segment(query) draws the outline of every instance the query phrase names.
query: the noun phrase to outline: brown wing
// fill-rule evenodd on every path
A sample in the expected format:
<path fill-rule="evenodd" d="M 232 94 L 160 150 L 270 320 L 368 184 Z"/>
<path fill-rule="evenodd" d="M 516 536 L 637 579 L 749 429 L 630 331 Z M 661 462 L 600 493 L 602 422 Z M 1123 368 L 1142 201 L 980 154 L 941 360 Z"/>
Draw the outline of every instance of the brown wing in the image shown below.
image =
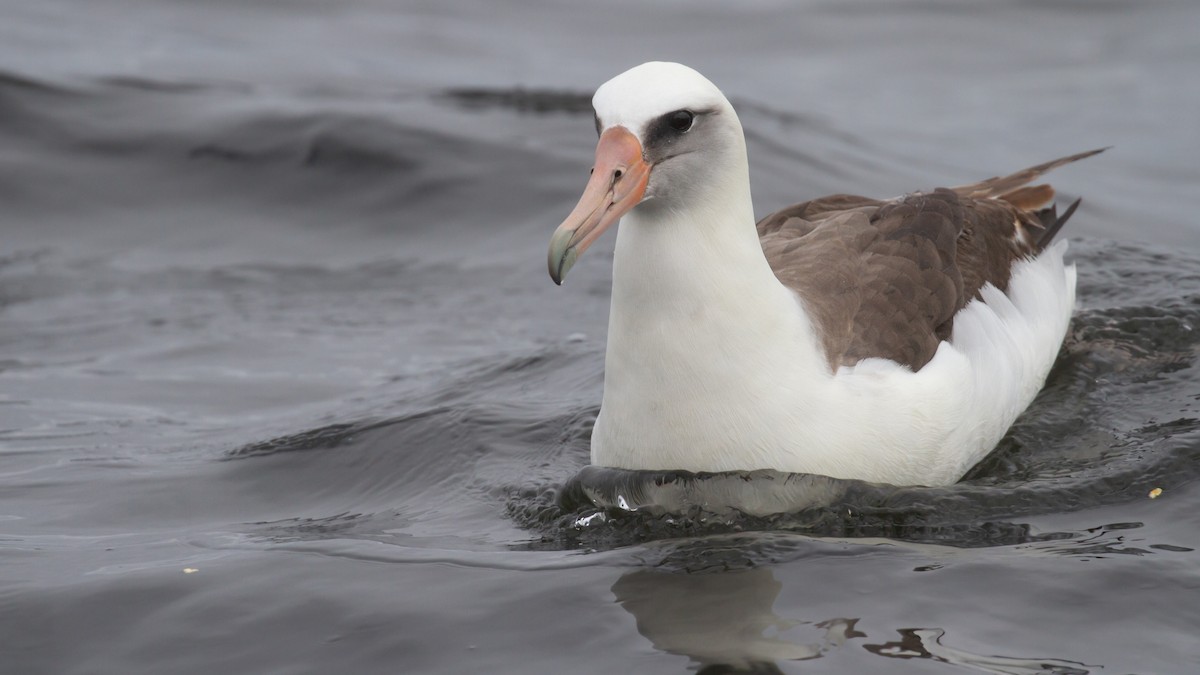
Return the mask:
<path fill-rule="evenodd" d="M 1079 202 L 1060 218 L 1053 208 L 1036 210 L 1054 197 L 1049 185 L 1024 187 L 1047 170 L 1100 152 L 1092 151 L 960 188 L 936 190 L 884 201 L 848 195 L 836 195 L 791 206 L 769 215 L 757 224 L 765 255 L 779 279 L 799 294 L 820 330 L 831 368 L 852 364 L 869 357 L 884 357 L 918 370 L 933 357 L 939 343 L 950 336 L 954 317 L 987 282 L 1006 290 L 1013 263 L 1044 248 Z"/>

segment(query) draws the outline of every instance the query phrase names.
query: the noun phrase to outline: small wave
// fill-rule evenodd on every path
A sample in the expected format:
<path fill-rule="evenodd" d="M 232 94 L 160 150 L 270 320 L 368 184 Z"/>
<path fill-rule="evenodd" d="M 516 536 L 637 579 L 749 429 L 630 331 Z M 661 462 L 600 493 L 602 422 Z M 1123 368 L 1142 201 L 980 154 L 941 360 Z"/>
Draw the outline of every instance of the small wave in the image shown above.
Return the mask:
<path fill-rule="evenodd" d="M 447 90 L 439 96 L 441 100 L 463 108 L 472 110 L 489 109 L 507 109 L 521 113 L 544 114 L 556 113 L 579 114 L 592 114 L 591 95 L 586 93 L 567 91 L 516 88 L 511 89 L 462 88 Z"/>
<path fill-rule="evenodd" d="M 0 96 L 6 90 L 32 91 L 46 93 L 67 93 L 67 89 L 55 84 L 11 71 L 0 69 Z"/>
<path fill-rule="evenodd" d="M 146 92 L 165 93 L 183 93 L 187 94 L 212 90 L 247 92 L 252 90 L 251 85 L 235 82 L 207 82 L 180 80 L 173 81 L 125 75 L 99 78 L 97 81 L 103 85 L 124 89 L 128 89 Z"/>
<path fill-rule="evenodd" d="M 422 162 L 414 157 L 409 149 L 436 142 L 425 134 L 381 120 L 329 112 L 325 113 L 281 117 L 266 115 L 247 120 L 218 132 L 218 138 L 193 146 L 187 153 L 189 158 L 248 164 L 290 164 L 306 167 L 369 172 L 408 172 L 422 166 Z"/>
<path fill-rule="evenodd" d="M 387 422 L 358 422 L 334 424 L 298 433 L 256 442 L 234 448 L 226 452 L 223 459 L 230 460 L 267 456 L 282 453 L 334 449 L 350 443 L 361 433 L 387 424 Z"/>

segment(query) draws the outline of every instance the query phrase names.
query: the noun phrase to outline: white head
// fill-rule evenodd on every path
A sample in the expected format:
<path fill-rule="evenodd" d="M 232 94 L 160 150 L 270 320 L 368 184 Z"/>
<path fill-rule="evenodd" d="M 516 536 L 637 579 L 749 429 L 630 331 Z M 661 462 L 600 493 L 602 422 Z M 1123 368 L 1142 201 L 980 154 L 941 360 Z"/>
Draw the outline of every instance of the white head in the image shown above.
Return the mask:
<path fill-rule="evenodd" d="M 613 78 L 599 87 L 592 100 L 600 130 L 615 126 L 622 126 L 636 133 L 646 131 L 646 126 L 661 116 L 678 111 L 725 113 L 732 113 L 733 109 L 721 91 L 703 75 L 684 65 L 666 62 L 648 62 L 633 68 Z"/>
<path fill-rule="evenodd" d="M 577 258 L 610 225 L 631 209 L 677 209 L 706 200 L 713 187 L 733 172 L 745 181 L 746 151 L 741 125 L 730 103 L 715 85 L 691 68 L 675 63 L 649 62 L 627 71 L 600 86 L 593 98 L 597 130 L 600 135 L 592 176 L 577 207 L 556 231 L 551 243 L 548 261 L 551 277 L 559 284 Z"/>

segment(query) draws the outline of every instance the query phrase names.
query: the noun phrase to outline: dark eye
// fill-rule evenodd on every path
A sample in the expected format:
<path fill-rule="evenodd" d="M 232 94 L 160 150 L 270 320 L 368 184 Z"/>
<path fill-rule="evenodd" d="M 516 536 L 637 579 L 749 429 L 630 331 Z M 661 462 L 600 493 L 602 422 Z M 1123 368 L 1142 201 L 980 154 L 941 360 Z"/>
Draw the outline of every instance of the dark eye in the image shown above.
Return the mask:
<path fill-rule="evenodd" d="M 679 110 L 670 114 L 669 119 L 669 124 L 671 128 L 677 131 L 682 132 L 688 131 L 692 126 L 694 119 L 694 115 L 690 111 L 684 110 Z"/>

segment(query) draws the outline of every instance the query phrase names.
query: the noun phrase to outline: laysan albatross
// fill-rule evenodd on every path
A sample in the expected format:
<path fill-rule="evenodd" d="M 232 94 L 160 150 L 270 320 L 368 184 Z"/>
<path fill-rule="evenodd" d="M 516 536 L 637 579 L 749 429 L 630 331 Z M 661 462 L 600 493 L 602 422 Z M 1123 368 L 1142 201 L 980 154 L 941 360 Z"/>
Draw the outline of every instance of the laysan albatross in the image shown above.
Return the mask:
<path fill-rule="evenodd" d="M 593 99 L 599 138 L 592 175 L 577 206 L 552 236 L 548 261 L 551 278 L 559 284 L 580 255 L 618 218 L 602 405 L 591 437 L 591 462 L 598 466 L 640 470 L 732 471 L 763 468 L 903 485 L 945 485 L 956 481 L 995 446 L 1043 385 L 1066 334 L 1074 303 L 1076 271 L 1063 260 L 1066 242 L 1050 242 L 1075 207 L 1057 217 L 1050 185 L 1027 185 L 1046 171 L 1100 151 L 1085 152 L 975 184 L 881 200 L 840 194 L 789 206 L 754 223 L 746 146 L 738 115 L 717 86 L 683 64 L 653 62 L 638 66 L 601 85 Z"/>

